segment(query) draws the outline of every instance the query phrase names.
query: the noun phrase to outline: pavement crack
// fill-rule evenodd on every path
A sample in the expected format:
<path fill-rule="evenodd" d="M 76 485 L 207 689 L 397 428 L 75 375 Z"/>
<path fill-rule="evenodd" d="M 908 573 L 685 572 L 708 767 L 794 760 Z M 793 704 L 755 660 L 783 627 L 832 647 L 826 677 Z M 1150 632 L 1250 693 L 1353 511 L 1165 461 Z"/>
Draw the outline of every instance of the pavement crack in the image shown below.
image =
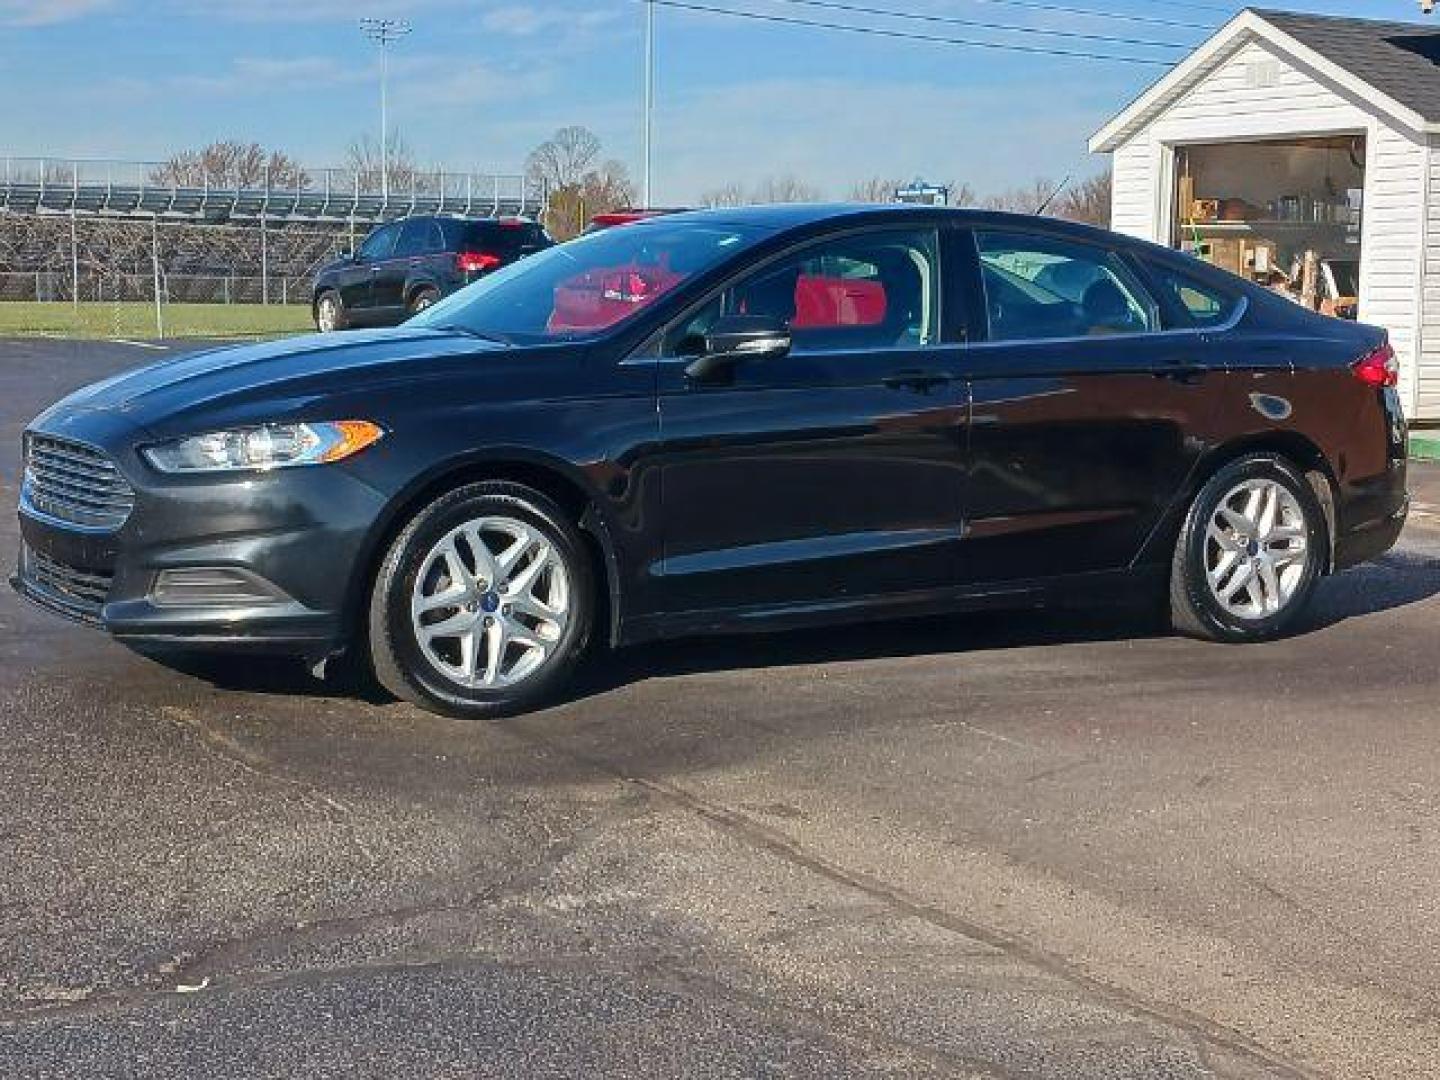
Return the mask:
<path fill-rule="evenodd" d="M 571 759 L 687 810 L 721 830 L 755 848 L 844 887 L 856 890 L 900 913 L 940 929 L 989 946 L 1049 974 L 1126 1013 L 1204 1037 L 1212 1043 L 1292 1080 L 1318 1080 L 1319 1074 L 1285 1058 L 1240 1031 L 1185 1008 L 1154 1000 L 1089 974 L 1066 959 L 997 928 L 988 926 L 911 896 L 895 884 L 840 865 L 808 850 L 788 835 L 737 810 L 709 800 L 671 782 L 615 766 L 604 759 L 573 750 L 514 722 L 503 723 L 505 730 L 533 746 Z"/>
<path fill-rule="evenodd" d="M 290 775 L 264 755 L 252 750 L 227 733 L 217 729 L 185 708 L 167 705 L 160 708 L 160 715 L 174 725 L 191 732 L 203 748 L 256 777 L 294 789 L 303 801 L 313 801 L 342 816 L 353 815 L 352 808 L 303 780 Z"/>

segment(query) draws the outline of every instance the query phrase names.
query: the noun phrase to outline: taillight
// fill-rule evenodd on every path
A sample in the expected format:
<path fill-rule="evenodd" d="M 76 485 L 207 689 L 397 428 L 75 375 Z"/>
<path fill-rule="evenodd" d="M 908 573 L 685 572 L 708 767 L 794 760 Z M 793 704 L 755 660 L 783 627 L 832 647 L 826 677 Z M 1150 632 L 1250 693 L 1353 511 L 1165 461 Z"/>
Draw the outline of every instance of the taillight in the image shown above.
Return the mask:
<path fill-rule="evenodd" d="M 1392 346 L 1387 342 L 1362 358 L 1352 366 L 1352 370 L 1357 378 L 1367 385 L 1374 387 L 1393 387 L 1398 384 L 1399 372 L 1399 363 Z"/>
<path fill-rule="evenodd" d="M 483 252 L 462 252 L 457 255 L 457 268 L 464 272 L 483 272 L 491 270 L 501 265 L 501 258 L 493 253 Z"/>

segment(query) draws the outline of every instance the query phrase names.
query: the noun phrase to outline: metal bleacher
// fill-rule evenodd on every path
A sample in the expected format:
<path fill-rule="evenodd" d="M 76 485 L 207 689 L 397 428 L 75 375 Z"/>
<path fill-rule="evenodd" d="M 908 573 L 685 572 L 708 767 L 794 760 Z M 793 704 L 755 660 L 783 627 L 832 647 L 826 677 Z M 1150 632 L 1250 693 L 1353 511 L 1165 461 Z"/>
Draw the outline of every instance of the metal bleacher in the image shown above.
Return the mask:
<path fill-rule="evenodd" d="M 325 169 L 309 171 L 288 186 L 269 183 L 268 177 L 246 187 L 186 186 L 165 181 L 165 167 L 159 163 L 5 157 L 0 175 L 0 212 L 81 214 L 146 219 L 157 217 L 198 222 L 348 222 L 368 224 L 418 214 L 445 214 L 495 216 L 538 216 L 545 208 L 545 189 L 524 176 L 418 171 L 392 182 L 387 195 L 378 190 L 378 178 L 366 181 L 355 170 Z"/>

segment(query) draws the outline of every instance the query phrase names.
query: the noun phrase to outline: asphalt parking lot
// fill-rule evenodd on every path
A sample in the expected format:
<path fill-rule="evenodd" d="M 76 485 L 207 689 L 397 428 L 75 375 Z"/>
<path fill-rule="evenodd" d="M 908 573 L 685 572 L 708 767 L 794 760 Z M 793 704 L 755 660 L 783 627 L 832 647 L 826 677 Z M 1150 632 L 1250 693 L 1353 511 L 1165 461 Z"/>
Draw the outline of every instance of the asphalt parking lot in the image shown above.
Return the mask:
<path fill-rule="evenodd" d="M 464 725 L 317 682 L 288 664 L 251 662 L 197 675 L 176 672 L 1 595 L 0 612 L 0 1077 L 507 1076 L 1412 1077 L 1440 1075 L 1440 598 L 1440 519 L 1420 515 L 1384 562 L 1327 581 L 1303 633 L 1273 645 L 1237 649 L 1157 636 L 1111 613 L 989 615 L 750 639 L 669 643 L 613 657 L 558 708 L 496 725 Z M 115 343 L 0 342 L 0 503 L 14 505 L 22 424 L 65 390 L 161 354 Z M 14 565 L 17 529 L 8 510 L 0 521 L 0 564 Z M 1416 472 L 1421 502 L 1440 507 L 1440 473 Z"/>

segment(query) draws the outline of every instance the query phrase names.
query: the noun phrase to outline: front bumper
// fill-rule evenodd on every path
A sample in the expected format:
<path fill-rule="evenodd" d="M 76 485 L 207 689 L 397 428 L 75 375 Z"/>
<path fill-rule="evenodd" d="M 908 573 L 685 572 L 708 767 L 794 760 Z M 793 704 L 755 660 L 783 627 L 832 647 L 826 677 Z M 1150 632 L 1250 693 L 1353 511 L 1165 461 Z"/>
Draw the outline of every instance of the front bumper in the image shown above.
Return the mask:
<path fill-rule="evenodd" d="M 86 441 L 109 454 L 135 490 L 134 507 L 124 525 L 110 532 L 81 528 L 49 517 L 30 502 L 23 487 L 19 516 L 22 543 L 19 564 L 11 583 L 23 597 L 53 613 L 100 628 L 138 648 L 244 650 L 290 653 L 317 658 L 339 649 L 348 637 L 349 603 L 365 564 L 368 540 L 385 503 L 380 494 L 339 465 L 276 470 L 269 473 L 203 477 L 162 475 L 137 455 L 133 437 L 102 432 Z M 167 590 L 158 587 L 167 571 L 256 582 L 254 590 Z"/>

